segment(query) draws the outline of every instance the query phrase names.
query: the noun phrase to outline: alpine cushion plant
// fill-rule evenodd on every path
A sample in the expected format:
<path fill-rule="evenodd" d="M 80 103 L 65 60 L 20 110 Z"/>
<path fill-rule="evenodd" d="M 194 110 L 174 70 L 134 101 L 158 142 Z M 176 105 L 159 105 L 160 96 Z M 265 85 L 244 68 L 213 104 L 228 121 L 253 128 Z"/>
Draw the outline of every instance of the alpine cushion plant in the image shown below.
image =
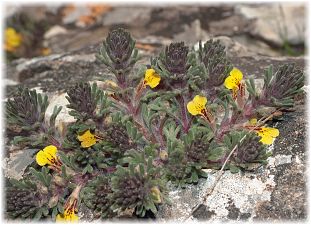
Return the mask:
<path fill-rule="evenodd" d="M 14 136 L 13 143 L 21 146 L 26 152 L 29 147 L 37 149 L 34 163 L 26 170 L 24 178 L 20 181 L 10 180 L 7 184 L 7 205 L 6 214 L 8 218 L 49 219 L 60 221 L 75 221 L 80 220 L 77 213 L 82 204 L 94 211 L 94 217 L 104 220 L 109 218 L 120 217 L 125 212 L 132 212 L 134 216 L 143 217 L 149 212 L 156 214 L 160 204 L 170 204 L 167 195 L 167 184 L 171 183 L 177 186 L 185 187 L 190 183 L 197 183 L 199 179 L 208 176 L 203 170 L 207 168 L 218 169 L 223 167 L 232 171 L 247 170 L 254 163 L 265 164 L 266 160 L 271 154 L 266 148 L 280 135 L 276 128 L 266 126 L 265 122 L 286 109 L 293 106 L 295 94 L 301 92 L 304 81 L 304 73 L 293 65 L 282 65 L 274 74 L 272 68 L 268 68 L 264 76 L 264 85 L 261 91 L 256 88 L 254 80 L 248 78 L 227 59 L 225 49 L 218 41 L 209 40 L 204 45 L 200 42 L 197 52 L 182 43 L 172 43 L 156 57 L 151 59 L 150 65 L 135 65 L 139 58 L 135 42 L 127 31 L 120 28 L 109 33 L 96 58 L 109 69 L 110 74 L 102 75 L 106 85 L 101 89 L 94 83 L 78 83 L 67 91 L 69 113 L 76 119 L 61 135 L 54 126 L 55 120 L 61 108 L 56 106 L 50 121 L 45 121 L 45 111 L 48 105 L 48 98 L 29 89 L 20 89 L 13 98 L 8 100 L 6 106 L 7 132 Z M 259 117 L 262 107 L 273 107 L 272 113 L 264 117 Z M 12 191 L 28 197 L 19 200 L 17 205 Z"/>

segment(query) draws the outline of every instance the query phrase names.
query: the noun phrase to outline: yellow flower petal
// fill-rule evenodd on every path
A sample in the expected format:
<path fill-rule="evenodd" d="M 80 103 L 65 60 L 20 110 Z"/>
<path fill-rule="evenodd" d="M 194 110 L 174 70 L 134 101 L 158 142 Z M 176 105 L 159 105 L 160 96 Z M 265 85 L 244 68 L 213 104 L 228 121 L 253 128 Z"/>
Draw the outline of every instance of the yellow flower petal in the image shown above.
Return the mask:
<path fill-rule="evenodd" d="M 81 145 L 83 148 L 87 148 L 92 146 L 92 145 L 96 144 L 96 139 L 94 135 L 94 134 L 91 133 L 90 130 L 85 131 L 82 135 L 78 135 L 78 139 L 81 143 Z"/>
<path fill-rule="evenodd" d="M 75 213 L 73 208 L 69 207 L 70 208 L 66 209 L 65 208 L 64 215 L 65 220 L 72 222 L 78 221 L 78 217 Z"/>
<path fill-rule="evenodd" d="M 225 80 L 224 84 L 227 89 L 232 89 L 236 87 L 236 85 L 234 81 L 236 81 L 232 78 L 234 77 L 228 76 Z"/>
<path fill-rule="evenodd" d="M 230 74 L 225 80 L 224 84 L 227 89 L 238 89 L 238 85 L 239 85 L 243 78 L 243 75 L 241 71 L 236 68 L 233 68 L 230 73 Z"/>
<path fill-rule="evenodd" d="M 265 144 L 269 145 L 273 143 L 274 139 L 278 136 L 279 136 L 279 130 L 275 128 L 265 127 L 260 128 L 257 132 L 257 134 L 261 137 L 262 137 L 260 141 L 264 144 Z"/>
<path fill-rule="evenodd" d="M 243 74 L 242 73 L 239 69 L 235 68 L 233 68 L 230 73 L 230 76 L 234 77 L 236 80 L 240 82 L 243 78 Z"/>
<path fill-rule="evenodd" d="M 205 106 L 207 103 L 207 98 L 203 96 L 197 95 L 196 95 L 193 100 L 194 103 L 197 104 L 201 105 L 205 107 Z"/>
<path fill-rule="evenodd" d="M 261 129 L 264 134 L 267 135 L 268 135 L 274 138 L 278 136 L 279 136 L 279 130 L 275 128 L 266 127 L 262 127 Z"/>
<path fill-rule="evenodd" d="M 81 143 L 82 148 L 87 148 L 93 146 L 95 143 L 96 145 L 96 139 L 95 138 L 91 138 L 93 139 L 86 140 L 82 142 Z"/>
<path fill-rule="evenodd" d="M 78 135 L 78 139 L 79 141 L 83 141 L 88 140 L 91 134 L 90 130 L 85 131 L 82 135 Z"/>
<path fill-rule="evenodd" d="M 195 116 L 201 113 L 201 112 L 197 110 L 196 104 L 192 101 L 187 104 L 187 109 L 189 113 Z"/>
<path fill-rule="evenodd" d="M 76 222 L 80 219 L 79 218 L 74 212 L 72 215 L 71 213 L 70 220 L 72 222 Z"/>
<path fill-rule="evenodd" d="M 47 164 L 48 163 L 49 163 L 48 159 L 47 159 L 46 155 L 43 150 L 40 150 L 36 155 L 36 163 L 37 161 L 38 165 L 43 166 Z"/>
<path fill-rule="evenodd" d="M 145 84 L 150 86 L 151 88 L 155 88 L 160 82 L 161 78 L 155 71 L 154 69 L 147 69 L 145 73 L 145 77 L 144 80 Z"/>
<path fill-rule="evenodd" d="M 66 221 L 63 215 L 59 214 L 56 216 L 56 222 L 66 222 Z"/>
<path fill-rule="evenodd" d="M 260 141 L 264 144 L 269 145 L 273 143 L 274 138 L 273 138 L 270 136 L 262 136 L 261 140 Z"/>
<path fill-rule="evenodd" d="M 55 156 L 57 152 L 57 147 L 53 145 L 50 145 L 46 147 L 43 149 L 44 152 L 53 156 Z"/>
<path fill-rule="evenodd" d="M 51 161 L 52 160 L 56 158 L 57 147 L 52 145 L 45 147 L 44 149 L 39 151 L 36 155 L 36 162 L 39 164 L 37 165 L 43 166 L 47 164 L 52 164 Z"/>
<path fill-rule="evenodd" d="M 58 214 L 56 217 L 56 222 L 62 222 L 60 223 L 69 222 L 77 222 L 79 219 L 79 217 L 75 214 L 74 213 L 66 214 L 66 211 L 64 215 Z"/>
<path fill-rule="evenodd" d="M 167 151 L 163 150 L 160 150 L 160 151 L 159 155 L 161 160 L 166 161 L 168 159 L 168 155 Z"/>
<path fill-rule="evenodd" d="M 202 114 L 202 112 L 205 108 L 205 106 L 207 103 L 207 98 L 203 96 L 196 95 L 193 100 L 188 103 L 187 105 L 187 109 L 189 113 L 195 116 L 196 115 Z"/>

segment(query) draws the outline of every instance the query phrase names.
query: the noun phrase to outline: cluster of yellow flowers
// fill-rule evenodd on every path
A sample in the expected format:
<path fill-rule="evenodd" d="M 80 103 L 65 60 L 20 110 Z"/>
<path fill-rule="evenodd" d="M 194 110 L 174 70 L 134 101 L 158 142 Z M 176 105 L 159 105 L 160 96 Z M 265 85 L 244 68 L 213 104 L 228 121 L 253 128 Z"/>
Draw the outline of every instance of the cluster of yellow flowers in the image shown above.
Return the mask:
<path fill-rule="evenodd" d="M 47 165 L 51 168 L 57 171 L 61 171 L 60 167 L 62 164 L 58 156 L 57 155 L 57 147 L 53 145 L 50 145 L 39 151 L 36 155 L 36 161 L 38 165 L 43 166 Z M 63 215 L 59 214 L 57 215 L 56 220 L 58 222 L 70 221 L 71 222 L 78 221 L 78 216 L 75 214 L 77 202 L 76 198 L 69 197 L 69 198 L 64 208 L 64 213 Z"/>
<path fill-rule="evenodd" d="M 47 165 L 52 169 L 59 171 L 62 164 L 60 160 L 57 155 L 57 147 L 50 145 L 39 151 L 36 155 L 36 160 L 39 165 L 43 166 Z M 232 93 L 234 100 L 243 88 L 243 75 L 241 71 L 234 67 L 229 76 L 226 79 L 224 83 L 226 88 L 232 90 Z M 208 101 L 206 97 L 198 95 L 196 95 L 192 101 L 188 102 L 187 109 L 190 114 L 194 116 L 198 115 L 204 117 L 202 118 L 207 118 L 207 113 L 209 112 L 206 107 Z M 67 221 L 73 222 L 78 221 L 78 217 L 76 214 L 77 199 L 70 197 L 66 203 L 63 215 L 59 214 L 56 218 L 56 221 L 62 222 Z M 279 131 L 275 128 L 265 127 L 255 127 L 255 131 L 261 138 L 261 142 L 268 145 L 272 144 L 275 138 L 279 135 Z M 144 87 L 149 86 L 152 88 L 154 88 L 160 84 L 161 78 L 154 69 L 147 69 L 145 75 L 143 82 Z M 81 148 L 88 148 L 96 144 L 97 140 L 96 136 L 92 134 L 90 130 L 86 130 L 83 134 L 77 135 L 77 139 L 81 142 Z M 249 123 L 254 126 L 258 123 L 256 119 L 252 119 Z M 155 196 L 158 196 L 158 191 L 155 187 L 152 191 Z"/>
<path fill-rule="evenodd" d="M 55 170 L 60 170 L 60 167 L 62 164 L 58 157 L 56 155 L 57 151 L 57 147 L 53 145 L 50 145 L 39 151 L 36 155 L 36 161 L 38 165 L 43 166 L 47 165 L 51 168 Z M 81 143 L 81 147 L 84 148 L 88 148 L 95 144 L 97 140 L 94 134 L 91 133 L 89 129 L 82 134 L 77 136 L 78 139 Z"/>
<path fill-rule="evenodd" d="M 38 165 L 43 166 L 47 165 L 52 169 L 59 172 L 61 171 L 61 167 L 62 163 L 57 155 L 57 151 L 58 151 L 57 147 L 53 145 L 50 145 L 39 151 L 36 155 L 36 161 Z M 78 221 L 78 216 L 75 214 L 77 210 L 77 196 L 71 197 L 73 196 L 69 197 L 65 205 L 64 210 L 64 214 L 58 214 L 56 218 L 57 223 L 58 222 L 73 222 Z M 95 144 L 97 140 L 94 134 L 91 133 L 89 129 L 82 134 L 77 136 L 78 139 L 81 143 L 81 147 L 84 148 L 88 148 Z"/>
<path fill-rule="evenodd" d="M 228 89 L 232 91 L 233 100 L 239 96 L 244 98 L 245 85 L 243 81 L 243 74 L 238 68 L 233 68 L 230 72 L 229 76 L 225 79 L 224 86 Z M 208 102 L 206 97 L 197 95 L 187 105 L 187 109 L 190 114 L 194 116 L 200 115 L 204 118 L 209 119 L 208 114 L 209 112 L 206 107 L 207 102 Z M 268 145 L 272 144 L 274 140 L 279 134 L 279 130 L 275 128 L 265 127 L 259 127 L 254 129 L 257 135 L 261 137 L 261 142 Z M 161 77 L 156 73 L 154 69 L 147 69 L 145 74 L 144 83 L 145 85 L 149 85 L 152 88 L 156 87 L 160 83 Z"/>

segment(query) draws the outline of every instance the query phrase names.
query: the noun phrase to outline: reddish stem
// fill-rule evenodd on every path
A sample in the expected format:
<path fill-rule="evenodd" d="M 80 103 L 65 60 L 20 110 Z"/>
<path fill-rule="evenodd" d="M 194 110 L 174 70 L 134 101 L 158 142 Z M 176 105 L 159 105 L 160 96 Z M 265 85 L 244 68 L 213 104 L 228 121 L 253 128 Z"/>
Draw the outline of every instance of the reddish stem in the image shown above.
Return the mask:
<path fill-rule="evenodd" d="M 184 132 L 187 133 L 190 127 L 190 124 L 188 119 L 186 110 L 185 103 L 184 99 L 182 95 L 178 95 L 176 98 L 179 103 L 181 112 L 182 123 L 183 129 Z"/>

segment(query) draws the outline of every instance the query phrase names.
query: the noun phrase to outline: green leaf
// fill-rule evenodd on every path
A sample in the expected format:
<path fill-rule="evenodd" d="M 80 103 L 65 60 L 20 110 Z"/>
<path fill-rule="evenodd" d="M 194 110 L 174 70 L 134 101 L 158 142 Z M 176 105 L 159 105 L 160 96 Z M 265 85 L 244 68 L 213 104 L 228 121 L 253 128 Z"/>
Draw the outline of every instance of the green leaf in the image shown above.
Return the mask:
<path fill-rule="evenodd" d="M 229 168 L 231 173 L 235 174 L 236 173 L 240 172 L 240 168 L 234 165 L 230 165 Z"/>
<path fill-rule="evenodd" d="M 82 174 L 86 174 L 88 171 L 88 167 L 85 167 L 82 172 Z"/>
<path fill-rule="evenodd" d="M 57 205 L 57 210 L 58 208 L 59 213 L 63 214 L 64 213 L 64 209 L 63 205 L 59 202 Z"/>
<path fill-rule="evenodd" d="M 43 208 L 42 209 L 43 214 L 45 217 L 49 214 L 49 210 L 45 207 Z"/>
<path fill-rule="evenodd" d="M 197 183 L 199 179 L 198 174 L 196 172 L 192 172 L 191 179 L 192 182 Z"/>
<path fill-rule="evenodd" d="M 53 112 L 50 118 L 50 126 L 54 127 L 55 126 L 55 122 L 56 118 L 62 109 L 62 106 L 55 106 L 53 110 Z"/>
<path fill-rule="evenodd" d="M 41 207 L 40 210 L 39 208 L 35 215 L 33 219 L 35 220 L 39 220 L 42 216 L 43 210 Z"/>
<path fill-rule="evenodd" d="M 90 174 L 91 173 L 93 172 L 93 168 L 89 163 L 87 166 L 87 170 Z"/>
<path fill-rule="evenodd" d="M 71 167 L 71 163 L 69 159 L 65 153 L 61 151 L 58 151 L 58 155 L 59 155 L 62 162 L 68 166 Z"/>
<path fill-rule="evenodd" d="M 62 165 L 61 168 L 63 178 L 68 178 L 68 176 L 66 172 L 66 168 L 65 165 Z"/>
<path fill-rule="evenodd" d="M 52 211 L 52 215 L 50 216 L 52 216 L 52 220 L 55 221 L 56 219 L 57 213 L 58 215 L 58 211 L 57 207 L 54 207 Z"/>
<path fill-rule="evenodd" d="M 215 147 L 217 148 L 209 149 L 208 160 L 215 161 L 217 161 L 221 159 L 225 156 L 226 152 L 226 148 L 222 147 Z"/>

